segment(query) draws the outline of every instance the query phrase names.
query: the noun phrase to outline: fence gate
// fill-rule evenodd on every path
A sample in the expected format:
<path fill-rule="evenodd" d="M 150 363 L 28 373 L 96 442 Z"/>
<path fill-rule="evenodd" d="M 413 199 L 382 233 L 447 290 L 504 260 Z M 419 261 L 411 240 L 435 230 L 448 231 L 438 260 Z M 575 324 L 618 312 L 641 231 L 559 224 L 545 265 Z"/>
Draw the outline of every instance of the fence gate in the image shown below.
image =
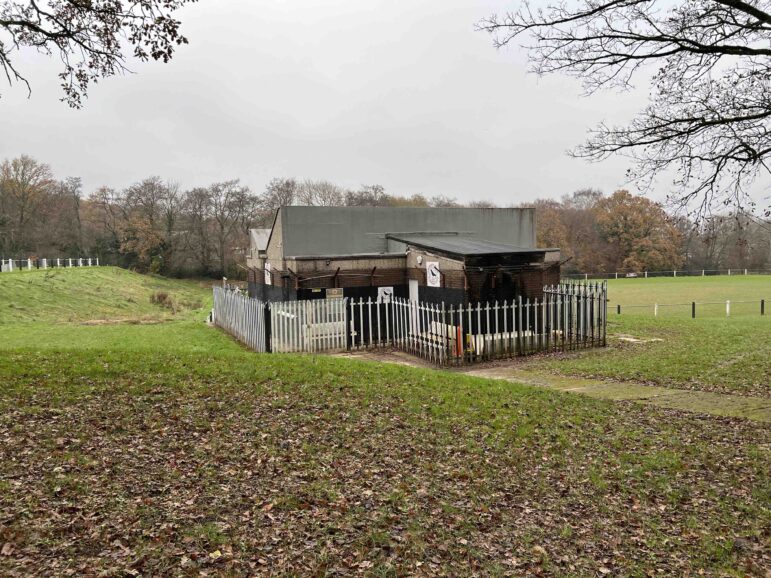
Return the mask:
<path fill-rule="evenodd" d="M 341 299 L 275 302 L 269 304 L 271 323 L 271 343 L 273 352 L 307 352 L 338 351 L 347 349 L 346 334 L 346 314 L 345 301 Z"/>

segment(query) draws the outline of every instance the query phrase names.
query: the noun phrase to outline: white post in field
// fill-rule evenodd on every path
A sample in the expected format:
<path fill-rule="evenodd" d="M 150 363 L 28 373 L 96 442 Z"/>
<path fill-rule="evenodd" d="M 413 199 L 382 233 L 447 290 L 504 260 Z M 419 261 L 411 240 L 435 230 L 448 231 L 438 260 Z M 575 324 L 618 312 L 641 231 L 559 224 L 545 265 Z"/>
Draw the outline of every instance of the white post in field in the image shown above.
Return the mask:
<path fill-rule="evenodd" d="M 644 273 L 644 277 L 647 278 L 648 276 L 648 274 L 647 269 Z"/>
<path fill-rule="evenodd" d="M 82 258 L 78 258 L 78 267 L 82 267 L 83 265 L 83 260 Z"/>
<path fill-rule="evenodd" d="M 87 264 L 89 267 L 92 266 L 92 259 L 90 258 L 87 259 Z"/>
<path fill-rule="evenodd" d="M 588 274 L 585 274 L 585 280 L 588 280 Z"/>
<path fill-rule="evenodd" d="M 43 269 L 47 269 L 47 260 L 48 259 L 44 258 L 40 261 L 42 261 L 42 267 Z"/>
<path fill-rule="evenodd" d="M 727 300 L 726 303 L 726 315 L 727 317 L 730 316 L 730 300 Z"/>
<path fill-rule="evenodd" d="M 677 276 L 677 271 L 675 271 L 677 270 L 673 271 L 673 273 L 674 275 L 672 276 L 676 278 Z"/>
<path fill-rule="evenodd" d="M 69 266 L 70 267 L 72 267 L 73 266 L 72 261 L 73 261 L 72 258 L 68 258 Z"/>
<path fill-rule="evenodd" d="M 10 259 L 8 261 L 8 271 L 11 272 L 13 271 L 13 261 L 14 260 Z"/>
<path fill-rule="evenodd" d="M 58 267 L 56 268 L 61 267 L 61 259 L 59 258 L 56 259 L 56 265 Z"/>
<path fill-rule="evenodd" d="M 705 275 L 705 270 L 702 270 L 702 277 L 706 276 Z"/>
<path fill-rule="evenodd" d="M 99 264 L 99 259 L 97 256 L 96 261 L 96 265 L 98 268 Z"/>
<path fill-rule="evenodd" d="M 616 272 L 615 275 L 615 279 L 618 279 L 618 272 Z"/>
<path fill-rule="evenodd" d="M 654 316 L 657 317 L 658 313 L 658 303 L 655 303 L 654 306 Z"/>
<path fill-rule="evenodd" d="M 30 270 L 32 269 L 32 261 L 29 257 L 27 260 L 27 269 Z"/>
<path fill-rule="evenodd" d="M 728 269 L 728 274 L 730 277 L 731 273 L 731 269 Z"/>
<path fill-rule="evenodd" d="M 747 270 L 745 267 L 744 272 L 745 277 L 747 274 Z"/>

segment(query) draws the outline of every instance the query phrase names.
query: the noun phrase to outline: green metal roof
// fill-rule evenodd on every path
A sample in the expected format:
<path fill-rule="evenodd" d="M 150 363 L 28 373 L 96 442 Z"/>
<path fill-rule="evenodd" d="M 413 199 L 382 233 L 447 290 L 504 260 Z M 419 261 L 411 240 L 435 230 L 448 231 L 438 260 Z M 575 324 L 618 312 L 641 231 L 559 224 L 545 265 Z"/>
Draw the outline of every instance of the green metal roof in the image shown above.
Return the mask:
<path fill-rule="evenodd" d="M 389 234 L 388 238 L 403 242 L 409 245 L 451 254 L 465 256 L 476 256 L 506 254 L 541 253 L 550 249 L 517 246 L 494 241 L 461 235 L 441 234 L 434 235 L 426 234 L 407 235 L 403 234 Z"/>

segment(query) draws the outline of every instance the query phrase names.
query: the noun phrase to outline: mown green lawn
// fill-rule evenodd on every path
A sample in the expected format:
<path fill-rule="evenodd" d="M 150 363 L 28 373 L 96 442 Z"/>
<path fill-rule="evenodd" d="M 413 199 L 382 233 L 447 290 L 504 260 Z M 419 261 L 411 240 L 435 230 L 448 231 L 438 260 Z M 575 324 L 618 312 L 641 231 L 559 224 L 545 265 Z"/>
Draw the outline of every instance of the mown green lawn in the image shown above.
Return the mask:
<path fill-rule="evenodd" d="M 568 375 L 576 375 L 646 382 L 675 387 L 763 396 L 771 396 L 771 276 L 626 279 L 609 282 L 609 313 L 608 322 L 609 348 L 534 360 L 528 366 Z M 719 301 L 721 305 L 697 306 L 697 319 L 692 319 L 689 303 L 692 299 L 698 302 Z M 683 307 L 660 307 L 658 318 L 653 315 L 653 303 L 667 304 L 682 303 Z M 731 317 L 725 317 L 725 299 L 734 301 Z M 765 297 L 767 304 L 767 315 L 761 316 L 758 301 Z M 643 343 L 632 343 L 622 338 L 637 338 Z M 630 308 L 634 304 L 650 304 L 645 308 Z M 622 313 L 617 315 L 615 306 L 622 303 Z M 738 301 L 755 301 L 751 304 L 739 304 Z"/>
<path fill-rule="evenodd" d="M 139 313 L 145 324 L 102 324 L 15 322 L 0 329 L 0 423 L 0 575 L 348 575 L 488 575 L 613 576 L 690 575 L 762 576 L 771 564 L 769 533 L 771 526 L 771 428 L 752 422 L 695 416 L 449 373 L 317 356 L 259 355 L 246 351 L 221 332 L 202 324 L 205 308 L 170 315 L 164 307 Z"/>

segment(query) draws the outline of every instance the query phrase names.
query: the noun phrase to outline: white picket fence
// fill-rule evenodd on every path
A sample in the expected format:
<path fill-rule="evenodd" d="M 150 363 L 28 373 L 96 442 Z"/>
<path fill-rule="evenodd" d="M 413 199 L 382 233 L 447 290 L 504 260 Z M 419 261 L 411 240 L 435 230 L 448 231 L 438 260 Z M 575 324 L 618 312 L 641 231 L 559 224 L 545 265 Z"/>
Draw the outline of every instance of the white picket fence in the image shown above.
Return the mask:
<path fill-rule="evenodd" d="M 246 295 L 220 287 L 214 287 L 214 294 L 213 323 L 228 332 L 250 348 L 259 352 L 267 352 L 267 337 L 265 319 L 265 305 L 258 300 L 250 299 Z"/>
<path fill-rule="evenodd" d="M 25 259 L 8 259 L 0 258 L 0 272 L 9 272 L 25 270 L 42 269 L 57 268 L 86 267 L 99 266 L 99 258 L 87 258 L 80 257 L 76 258 L 58 258 L 54 259 L 40 258 L 33 259 L 29 258 Z"/>
<path fill-rule="evenodd" d="M 346 318 L 345 303 L 343 299 L 333 299 L 329 300 L 307 300 L 269 303 L 271 326 L 271 347 L 273 352 L 329 352 L 346 350 Z"/>
<path fill-rule="evenodd" d="M 256 351 L 293 352 L 325 352 L 390 347 L 415 355 L 437 365 L 462 364 L 542 352 L 579 349 L 606 346 L 607 292 L 605 283 L 563 283 L 557 286 L 544 288 L 543 298 L 468 305 L 450 305 L 426 303 L 396 298 L 383 302 L 371 299 L 325 299 L 266 303 L 220 287 L 215 288 L 214 322 Z"/>

